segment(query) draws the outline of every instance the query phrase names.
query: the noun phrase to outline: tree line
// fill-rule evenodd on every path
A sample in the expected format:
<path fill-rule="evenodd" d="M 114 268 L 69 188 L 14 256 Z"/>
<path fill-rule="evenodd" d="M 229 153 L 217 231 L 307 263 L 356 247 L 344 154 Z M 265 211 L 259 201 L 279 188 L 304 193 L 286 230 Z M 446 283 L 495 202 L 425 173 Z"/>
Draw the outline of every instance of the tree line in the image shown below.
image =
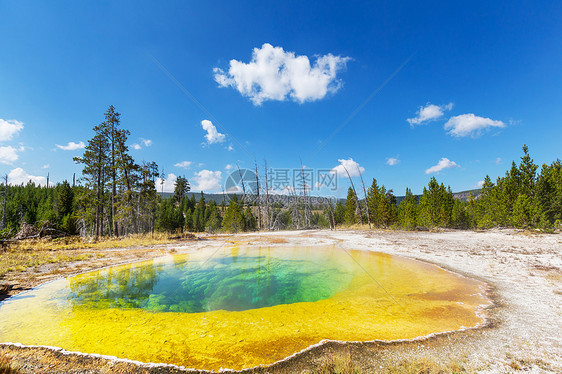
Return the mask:
<path fill-rule="evenodd" d="M 468 229 L 501 227 L 551 229 L 562 227 L 562 164 L 559 159 L 548 165 L 544 163 L 538 173 L 538 167 L 530 156 L 528 147 L 523 145 L 523 154 L 518 165 L 513 161 L 511 167 L 503 177 L 498 177 L 494 184 L 489 176 L 485 177 L 480 194 L 476 197 L 471 193 L 467 201 L 456 199 L 450 188 L 439 183 L 436 178 L 432 177 L 420 196 L 415 196 L 408 187 L 404 199 L 398 204 L 393 192 L 378 184 L 375 178 L 364 199 L 359 199 L 354 189 L 350 186 L 345 204 L 336 202 L 334 220 L 337 225 L 345 224 L 349 225 L 368 222 L 376 227 L 393 227 L 405 229 L 433 228 L 438 227 L 445 228 Z"/>
<path fill-rule="evenodd" d="M 539 172 L 525 145 L 519 164 L 513 162 L 510 169 L 493 183 L 489 175 L 485 177 L 480 194 L 476 197 L 471 194 L 467 201 L 456 199 L 450 189 L 432 177 L 420 196 L 415 196 L 408 187 L 400 204 L 392 191 L 374 180 L 368 190 L 363 184 L 362 199 L 358 196 L 352 181 L 345 201 L 312 205 L 305 189 L 300 196 L 293 196 L 292 203 L 268 202 L 267 191 L 261 193 L 256 163 L 256 199 L 240 200 L 235 195 L 228 199 L 224 196 L 220 206 L 214 199 L 207 202 L 203 192 L 197 201 L 191 193 L 189 181 L 181 176 L 176 179 L 173 197 L 164 198 L 157 191 L 156 180 L 166 177 L 155 162 L 137 163 L 130 154 L 126 143 L 130 134 L 128 130 L 121 128 L 120 115 L 111 105 L 104 115 L 104 121 L 92 128 L 94 133 L 81 155 L 73 160 L 84 167 L 77 185 L 65 181 L 50 187 L 36 185 L 30 181 L 27 185 L 12 186 L 2 183 L 4 201 L 0 228 L 3 237 L 14 235 L 23 222 L 40 227 L 47 225 L 63 233 L 97 238 L 158 231 L 171 232 L 211 232 L 224 231 L 233 232 L 263 229 L 335 228 L 339 226 L 367 223 L 372 227 L 410 229 L 426 229 L 438 227 L 462 229 L 505 227 L 550 229 L 560 227 L 562 219 L 562 166 L 560 160 L 542 166 Z M 267 166 L 265 177 L 267 186 Z"/>

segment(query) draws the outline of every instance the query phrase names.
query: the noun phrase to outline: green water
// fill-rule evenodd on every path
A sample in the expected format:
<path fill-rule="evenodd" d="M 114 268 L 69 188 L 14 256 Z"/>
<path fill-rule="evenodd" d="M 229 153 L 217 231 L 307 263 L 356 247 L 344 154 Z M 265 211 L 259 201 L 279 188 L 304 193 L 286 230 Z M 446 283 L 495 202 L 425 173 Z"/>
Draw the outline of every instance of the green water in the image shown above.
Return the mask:
<path fill-rule="evenodd" d="M 67 299 L 73 306 L 86 306 L 92 308 L 137 308 L 157 312 L 178 312 L 197 313 L 217 310 L 240 311 L 301 302 L 314 302 L 326 299 L 345 289 L 353 278 L 353 274 L 331 262 L 329 257 L 312 259 L 294 258 L 287 256 L 279 257 L 245 251 L 227 255 L 218 254 L 213 257 L 192 259 L 193 256 L 175 256 L 167 262 L 148 262 L 139 266 L 108 269 L 72 278 L 69 290 L 65 290 Z"/>
<path fill-rule="evenodd" d="M 355 341 L 409 339 L 443 331 L 452 331 L 465 326 L 474 326 L 483 321 L 474 311 L 486 301 L 480 294 L 482 284 L 428 264 L 379 253 L 341 249 L 336 247 L 225 247 L 196 250 L 184 255 L 169 256 L 133 264 L 120 265 L 50 282 L 0 302 L 0 342 L 55 346 L 71 351 L 102 354 L 147 362 L 160 362 L 216 371 L 222 368 L 240 369 L 275 362 L 324 339 Z"/>

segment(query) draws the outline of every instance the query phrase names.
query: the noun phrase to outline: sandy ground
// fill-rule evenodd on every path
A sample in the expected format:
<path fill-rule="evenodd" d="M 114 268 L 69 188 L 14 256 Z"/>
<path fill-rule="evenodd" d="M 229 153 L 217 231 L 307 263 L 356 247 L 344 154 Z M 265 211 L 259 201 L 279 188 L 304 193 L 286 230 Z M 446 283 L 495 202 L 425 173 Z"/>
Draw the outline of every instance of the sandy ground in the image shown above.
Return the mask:
<path fill-rule="evenodd" d="M 316 245 L 337 244 L 345 248 L 378 251 L 427 261 L 468 276 L 485 281 L 491 286 L 490 293 L 496 304 L 487 310 L 489 322 L 486 328 L 442 335 L 419 341 L 389 344 L 375 343 L 359 343 L 349 344 L 329 343 L 316 347 L 270 367 L 252 369 L 245 372 L 274 373 L 313 373 L 319 362 L 325 362 L 326 357 L 337 355 L 350 359 L 366 372 L 376 372 L 405 361 L 425 361 L 444 364 L 447 368 L 458 362 L 468 371 L 488 373 L 507 373 L 519 370 L 527 372 L 562 372 L 562 234 L 537 235 L 511 230 L 496 230 L 483 232 L 449 231 L 434 233 L 426 232 L 372 231 L 301 231 L 215 236 L 203 240 L 180 242 L 148 249 L 107 250 L 107 256 L 70 264 L 51 264 L 49 268 L 35 269 L 16 275 L 8 275 L 7 280 L 15 284 L 14 293 L 50 279 L 112 264 L 148 258 L 172 252 L 180 253 L 188 249 L 227 245 L 232 242 L 253 245 Z M 142 365 L 92 356 L 70 355 L 59 350 L 0 345 L 0 352 L 12 359 L 22 372 L 64 372 L 87 373 L 126 372 L 182 372 L 177 368 L 162 366 Z"/>

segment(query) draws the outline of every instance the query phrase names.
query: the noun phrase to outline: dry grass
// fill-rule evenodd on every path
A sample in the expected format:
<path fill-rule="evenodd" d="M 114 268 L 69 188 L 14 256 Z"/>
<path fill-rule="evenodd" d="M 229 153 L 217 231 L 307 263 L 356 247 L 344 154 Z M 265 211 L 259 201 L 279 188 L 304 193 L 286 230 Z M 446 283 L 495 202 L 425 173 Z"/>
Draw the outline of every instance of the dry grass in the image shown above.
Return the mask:
<path fill-rule="evenodd" d="M 322 359 L 318 367 L 314 372 L 314 374 L 357 374 L 368 373 L 364 371 L 354 363 L 349 352 L 347 353 L 338 353 Z"/>
<path fill-rule="evenodd" d="M 112 238 L 96 241 L 74 237 L 61 238 L 52 240 L 48 239 L 23 240 L 13 244 L 6 250 L 0 253 L 0 279 L 7 273 L 12 271 L 19 272 L 24 271 L 29 268 L 51 263 L 58 263 L 82 261 L 90 259 L 93 257 L 101 257 L 106 256 L 102 253 L 85 253 L 80 249 L 99 249 L 152 246 L 154 245 L 171 243 L 176 240 L 169 238 L 169 234 L 159 233 L 153 234 L 135 235 L 119 238 Z"/>
<path fill-rule="evenodd" d="M 20 371 L 16 370 L 10 363 L 10 360 L 4 355 L 0 354 L 0 374 L 16 374 Z"/>
<path fill-rule="evenodd" d="M 12 249 L 10 249 L 0 254 L 0 278 L 10 271 L 24 271 L 28 268 L 38 266 L 49 263 L 54 263 L 80 261 L 86 260 L 92 257 L 94 254 L 72 253 L 67 253 L 61 254 L 56 252 L 46 251 L 35 251 Z"/>
<path fill-rule="evenodd" d="M 92 239 L 82 238 L 77 236 L 54 239 L 45 239 L 23 240 L 12 245 L 11 248 L 21 250 L 57 250 L 80 249 L 96 249 L 117 248 L 143 246 L 147 246 L 172 243 L 176 240 L 166 233 L 155 233 L 153 234 L 137 234 L 116 238 L 106 238 L 96 241 Z"/>
<path fill-rule="evenodd" d="M 365 374 L 374 372 L 388 374 L 434 374 L 457 373 L 465 373 L 468 371 L 460 360 L 451 360 L 447 363 L 441 363 L 432 358 L 419 358 L 405 359 L 399 362 L 383 363 L 371 363 L 376 367 L 376 371 L 372 368 L 364 369 L 359 366 L 351 357 L 350 353 L 336 353 L 328 357 L 322 358 L 317 368 L 312 372 L 315 374 Z"/>
<path fill-rule="evenodd" d="M 454 361 L 444 364 L 438 362 L 433 359 L 425 358 L 416 358 L 418 359 L 405 360 L 386 368 L 381 371 L 387 374 L 434 374 L 457 373 L 463 373 L 467 372 L 462 363 Z"/>

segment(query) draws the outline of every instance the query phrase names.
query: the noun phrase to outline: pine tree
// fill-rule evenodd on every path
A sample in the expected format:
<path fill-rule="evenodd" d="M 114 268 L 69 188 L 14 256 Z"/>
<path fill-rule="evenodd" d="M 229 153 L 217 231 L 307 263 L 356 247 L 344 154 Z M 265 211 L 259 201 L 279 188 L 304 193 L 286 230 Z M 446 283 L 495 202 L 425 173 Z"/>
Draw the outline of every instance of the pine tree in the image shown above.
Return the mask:
<path fill-rule="evenodd" d="M 414 229 L 417 225 L 417 199 L 409 188 L 406 188 L 405 199 L 399 204 L 399 220 L 400 226 L 406 229 L 410 230 Z"/>
<path fill-rule="evenodd" d="M 222 222 L 222 226 L 225 231 L 232 232 L 238 232 L 244 230 L 244 218 L 239 204 L 236 196 L 233 196 L 229 203 L 225 212 L 224 217 Z"/>
<path fill-rule="evenodd" d="M 356 205 L 356 200 L 357 200 L 354 192 L 352 188 L 350 186 L 348 189 L 348 193 L 345 205 L 345 223 L 349 225 L 355 224 L 357 223 L 356 210 L 357 210 Z"/>
<path fill-rule="evenodd" d="M 339 199 L 336 203 L 334 211 L 334 217 L 335 223 L 336 225 L 340 225 L 344 223 L 345 221 L 345 207 L 341 202 Z"/>
<path fill-rule="evenodd" d="M 85 222 L 89 222 L 93 219 L 94 231 L 96 238 L 104 235 L 104 212 L 106 188 L 109 172 L 107 165 L 109 148 L 109 143 L 105 135 L 101 126 L 95 126 L 93 130 L 95 134 L 93 138 L 89 140 L 82 157 L 75 157 L 74 162 L 85 164 L 82 173 L 82 179 L 85 183 L 85 188 L 80 190 L 79 203 L 79 215 Z M 90 212 L 92 208 L 96 213 Z"/>
<path fill-rule="evenodd" d="M 190 185 L 188 181 L 185 177 L 180 176 L 176 179 L 174 191 L 174 196 L 177 202 L 180 203 L 183 198 L 190 190 Z"/>
<path fill-rule="evenodd" d="M 208 218 L 206 221 L 205 230 L 209 232 L 215 232 L 221 228 L 222 219 L 220 215 L 219 209 L 218 209 L 214 200 L 211 200 L 206 210 L 206 214 L 208 211 Z"/>
<path fill-rule="evenodd" d="M 257 228 L 257 222 L 256 218 L 253 213 L 250 206 L 248 206 L 245 211 L 244 214 L 244 230 L 247 231 L 255 231 Z"/>

